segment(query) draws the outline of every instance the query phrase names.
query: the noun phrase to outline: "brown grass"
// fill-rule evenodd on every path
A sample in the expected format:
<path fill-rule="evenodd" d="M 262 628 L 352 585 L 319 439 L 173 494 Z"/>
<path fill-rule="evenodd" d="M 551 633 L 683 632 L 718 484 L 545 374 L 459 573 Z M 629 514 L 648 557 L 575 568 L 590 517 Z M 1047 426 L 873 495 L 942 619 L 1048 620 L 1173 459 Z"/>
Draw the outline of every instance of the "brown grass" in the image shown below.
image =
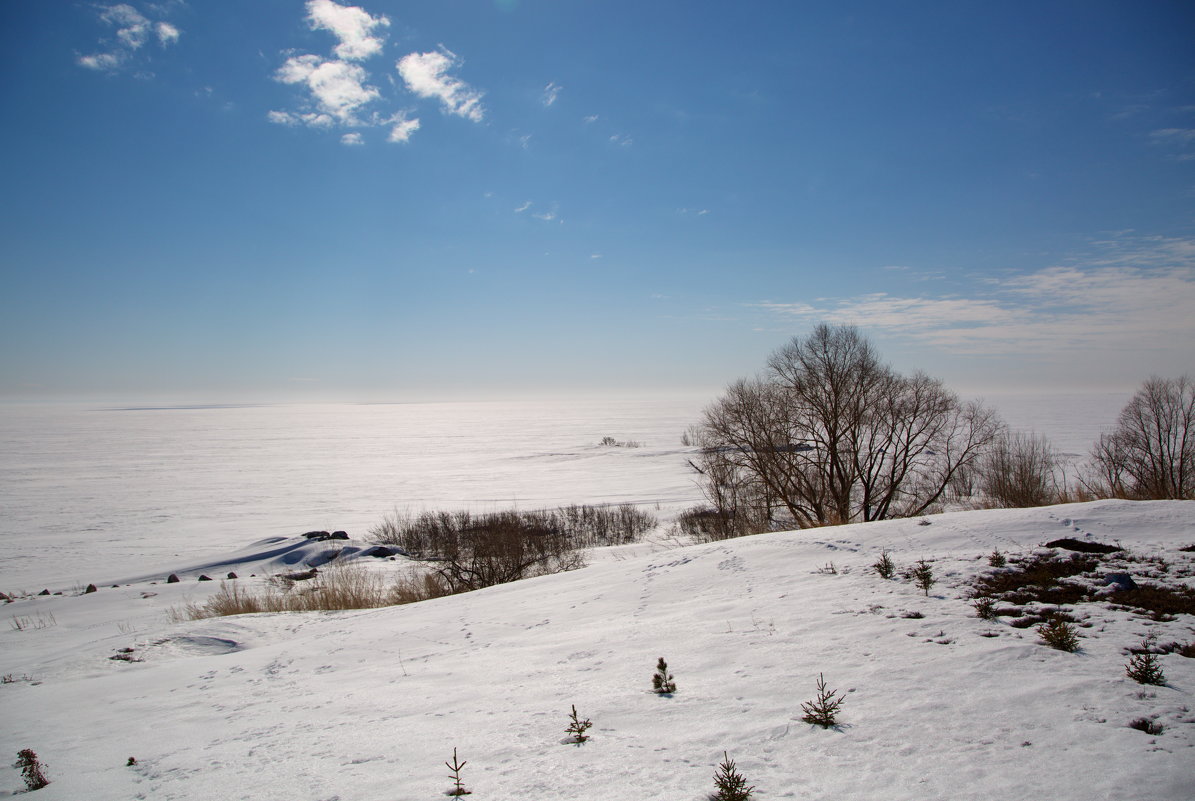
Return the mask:
<path fill-rule="evenodd" d="M 449 594 L 443 582 L 435 574 L 422 574 L 390 583 L 381 574 L 352 563 L 345 563 L 319 573 L 316 578 L 303 582 L 268 582 L 258 591 L 247 589 L 238 582 L 223 581 L 219 590 L 203 603 L 190 603 L 170 609 L 170 619 L 175 622 L 222 616 L 271 612 L 298 612 L 367 609 L 415 602 Z"/>

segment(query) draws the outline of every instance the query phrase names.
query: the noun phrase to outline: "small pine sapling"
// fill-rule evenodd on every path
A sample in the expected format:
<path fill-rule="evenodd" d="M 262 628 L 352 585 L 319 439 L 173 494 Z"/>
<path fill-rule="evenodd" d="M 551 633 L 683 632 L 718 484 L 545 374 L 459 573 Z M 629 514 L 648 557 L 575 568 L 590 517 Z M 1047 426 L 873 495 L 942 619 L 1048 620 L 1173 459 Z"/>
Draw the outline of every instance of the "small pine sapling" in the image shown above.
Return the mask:
<path fill-rule="evenodd" d="M 884 579 L 891 579 L 895 576 L 896 570 L 896 565 L 889 555 L 887 551 L 883 551 L 880 558 L 871 566 L 879 576 Z"/>
<path fill-rule="evenodd" d="M 748 786 L 744 777 L 737 772 L 735 764 L 724 750 L 724 760 L 719 765 L 714 777 L 717 792 L 708 795 L 708 801 L 750 801 L 755 786 Z"/>
<path fill-rule="evenodd" d="M 568 741 L 579 746 L 591 738 L 584 733 L 593 725 L 589 719 L 580 719 L 574 704 L 572 705 L 570 717 L 571 721 L 566 731 L 571 736 Z"/>
<path fill-rule="evenodd" d="M 1166 679 L 1158 658 L 1155 654 L 1147 652 L 1132 655 L 1128 664 L 1125 665 L 1126 675 L 1140 684 L 1162 686 L 1166 685 Z"/>
<path fill-rule="evenodd" d="M 910 575 L 917 587 L 923 590 L 927 598 L 929 590 L 936 582 L 933 573 L 932 567 L 922 558 L 910 571 Z"/>
<path fill-rule="evenodd" d="M 973 600 L 973 606 L 976 611 L 977 617 L 986 620 L 994 620 L 997 616 L 995 611 L 996 603 L 993 598 L 986 596 L 982 596 Z"/>
<path fill-rule="evenodd" d="M 460 777 L 460 771 L 467 763 L 467 761 L 459 761 L 457 755 L 457 749 L 454 747 L 452 763 L 445 762 L 445 764 L 452 772 L 449 777 L 453 780 L 454 786 L 446 794 L 450 796 L 461 796 L 471 794 L 473 792 L 465 788 Z"/>
<path fill-rule="evenodd" d="M 1067 652 L 1073 652 L 1078 650 L 1079 646 L 1078 634 L 1074 627 L 1063 618 L 1056 616 L 1049 621 L 1038 626 L 1036 631 L 1043 642 L 1053 648 Z"/>
<path fill-rule="evenodd" d="M 23 749 L 18 752 L 17 760 L 12 767 L 19 769 L 25 782 L 27 791 L 33 791 L 45 787 L 49 782 L 44 773 L 45 766 L 34 751 L 30 749 Z"/>
<path fill-rule="evenodd" d="M 990 566 L 999 568 L 1006 566 L 1007 562 L 1006 556 L 997 548 L 988 556 L 988 562 Z"/>
<path fill-rule="evenodd" d="M 652 678 L 653 691 L 657 694 L 662 695 L 670 695 L 676 692 L 676 685 L 673 676 L 669 673 L 667 664 L 664 658 L 660 656 L 657 666 L 656 671 Z"/>
<path fill-rule="evenodd" d="M 817 684 L 817 698 L 813 701 L 802 704 L 803 715 L 802 720 L 808 723 L 827 728 L 836 725 L 836 718 L 844 699 L 836 697 L 838 691 L 834 690 L 827 691 L 823 676 L 820 672 Z"/>

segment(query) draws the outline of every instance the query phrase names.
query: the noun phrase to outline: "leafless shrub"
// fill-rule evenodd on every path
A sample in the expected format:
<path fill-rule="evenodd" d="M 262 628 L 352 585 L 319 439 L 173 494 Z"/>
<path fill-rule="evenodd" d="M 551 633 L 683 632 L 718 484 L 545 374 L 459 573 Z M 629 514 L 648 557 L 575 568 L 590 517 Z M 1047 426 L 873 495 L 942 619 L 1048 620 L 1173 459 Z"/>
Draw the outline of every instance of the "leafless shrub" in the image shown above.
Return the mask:
<path fill-rule="evenodd" d="M 1117 427 L 1112 433 L 1102 435 L 1093 447 L 1088 473 L 1082 481 L 1088 490 L 1098 495 L 1142 499 L 1190 499 L 1195 497 L 1195 382 L 1188 375 L 1173 379 L 1150 378 L 1119 414 Z"/>
<path fill-rule="evenodd" d="M 993 442 L 980 461 L 980 488 L 989 502 L 1000 507 L 1021 508 L 1041 506 L 1058 502 L 1060 460 L 1057 453 L 1044 436 L 1005 433 Z"/>

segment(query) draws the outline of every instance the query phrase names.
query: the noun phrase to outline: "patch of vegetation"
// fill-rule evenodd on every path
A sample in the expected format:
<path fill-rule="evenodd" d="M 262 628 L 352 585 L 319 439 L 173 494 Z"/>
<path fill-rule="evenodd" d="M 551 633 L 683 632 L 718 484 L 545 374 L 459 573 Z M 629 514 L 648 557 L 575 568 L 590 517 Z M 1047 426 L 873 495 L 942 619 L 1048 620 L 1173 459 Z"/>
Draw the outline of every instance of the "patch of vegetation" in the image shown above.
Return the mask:
<path fill-rule="evenodd" d="M 724 752 L 724 761 L 718 765 L 718 769 L 714 776 L 716 791 L 708 796 L 708 801 L 750 801 L 755 786 L 748 786 L 745 778 L 737 771 L 735 763 L 729 759 L 727 752 Z"/>
<path fill-rule="evenodd" d="M 1125 668 L 1127 676 L 1140 684 L 1162 686 L 1166 685 L 1166 679 L 1157 656 L 1152 653 L 1133 654 Z"/>
<path fill-rule="evenodd" d="M 1151 735 L 1159 735 L 1163 732 L 1164 727 L 1152 720 L 1143 717 L 1133 720 L 1128 724 L 1129 728 L 1139 730 Z"/>
<path fill-rule="evenodd" d="M 763 515 L 755 513 L 750 507 L 730 507 L 725 505 L 721 508 L 705 507 L 693 507 L 681 513 L 676 519 L 675 524 L 677 532 L 699 543 L 713 542 L 776 530 L 776 524 Z"/>
<path fill-rule="evenodd" d="M 452 594 L 450 588 L 436 574 L 431 573 L 390 583 L 385 577 L 360 565 L 349 562 L 321 571 L 308 581 L 298 582 L 291 580 L 270 581 L 259 591 L 255 591 L 238 582 L 221 582 L 221 588 L 203 603 L 192 602 L 171 609 L 170 616 L 174 622 L 232 615 L 271 612 L 294 612 L 375 608 L 413 602 Z"/>
<path fill-rule="evenodd" d="M 1037 627 L 1037 633 L 1044 643 L 1055 649 L 1067 652 L 1073 652 L 1079 650 L 1079 641 L 1077 631 L 1071 623 L 1059 616 L 1055 616 L 1045 623 Z"/>
<path fill-rule="evenodd" d="M 1101 562 L 1097 557 L 1075 554 L 1060 556 L 1039 553 L 1023 557 L 1013 557 L 1011 568 L 980 576 L 974 581 L 973 590 L 975 597 L 990 597 L 1017 604 L 1024 604 L 1037 602 L 1055 604 L 1074 603 L 1085 598 L 1089 592 L 1087 588 L 1079 584 L 1061 583 L 1062 579 L 1081 575 L 1092 572 Z"/>
<path fill-rule="evenodd" d="M 814 700 L 802 704 L 803 715 L 802 720 L 808 723 L 826 728 L 836 725 L 838 713 L 844 699 L 837 696 L 837 690 L 827 690 L 823 675 L 819 673 L 817 684 L 817 695 Z"/>
<path fill-rule="evenodd" d="M 872 565 L 872 569 L 883 579 L 892 579 L 896 573 L 896 565 L 887 551 L 883 551 L 880 558 Z"/>
<path fill-rule="evenodd" d="M 28 792 L 40 789 L 49 784 L 49 780 L 45 777 L 45 766 L 34 751 L 30 749 L 23 749 L 18 752 L 17 759 L 13 766 L 21 771 Z"/>
<path fill-rule="evenodd" d="M 676 692 L 676 685 L 673 676 L 670 674 L 668 666 L 664 658 L 660 656 L 657 666 L 656 671 L 653 675 L 652 680 L 653 692 L 660 695 L 670 695 Z"/>

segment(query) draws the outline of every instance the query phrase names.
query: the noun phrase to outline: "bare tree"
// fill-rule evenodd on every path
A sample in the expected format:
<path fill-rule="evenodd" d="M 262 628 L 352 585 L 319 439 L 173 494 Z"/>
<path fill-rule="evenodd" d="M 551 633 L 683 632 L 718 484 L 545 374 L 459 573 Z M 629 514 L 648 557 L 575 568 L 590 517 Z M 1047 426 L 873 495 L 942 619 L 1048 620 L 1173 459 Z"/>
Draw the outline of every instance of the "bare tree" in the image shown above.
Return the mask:
<path fill-rule="evenodd" d="M 997 439 L 982 458 L 979 471 L 980 487 L 989 500 L 1000 506 L 1018 508 L 1041 506 L 1057 502 L 1059 498 L 1058 473 L 1061 463 L 1057 453 L 1044 436 L 1029 434 L 1005 434 Z"/>
<path fill-rule="evenodd" d="M 1195 497 L 1195 382 L 1188 376 L 1170 379 L 1151 377 L 1120 412 L 1117 427 L 1112 433 L 1102 435 L 1095 444 L 1091 457 L 1092 474 L 1085 483 L 1094 491 L 1121 497 L 1144 499 L 1190 499 Z"/>
<path fill-rule="evenodd" d="M 1002 427 L 994 413 L 977 404 L 964 404 L 940 382 L 920 373 L 903 377 L 881 362 L 868 341 L 854 327 L 822 325 L 804 339 L 795 338 L 772 356 L 762 377 L 732 383 L 722 398 L 706 409 L 697 433 L 701 452 L 695 466 L 703 476 L 706 495 L 716 510 L 736 510 L 746 502 L 757 520 L 781 516 L 801 527 L 921 514 L 938 501 L 959 472 L 969 468 Z"/>

